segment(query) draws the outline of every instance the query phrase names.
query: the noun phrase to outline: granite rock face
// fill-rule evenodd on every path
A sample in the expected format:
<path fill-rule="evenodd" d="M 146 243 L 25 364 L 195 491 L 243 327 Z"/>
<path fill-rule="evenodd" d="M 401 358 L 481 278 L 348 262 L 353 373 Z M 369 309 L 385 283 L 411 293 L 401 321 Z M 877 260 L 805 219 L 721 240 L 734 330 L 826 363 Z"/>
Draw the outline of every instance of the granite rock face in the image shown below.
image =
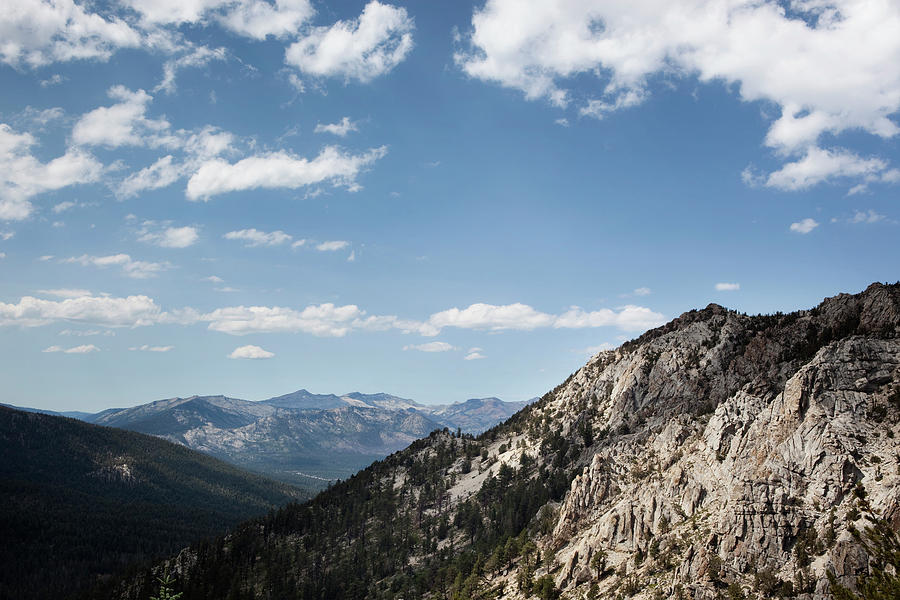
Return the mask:
<path fill-rule="evenodd" d="M 849 585 L 868 568 L 868 558 L 850 531 L 866 525 L 857 515 L 855 491 L 864 489 L 874 509 L 887 517 L 900 512 L 900 287 L 874 284 L 863 293 L 826 299 L 817 309 L 784 315 L 749 317 L 712 305 L 701 311 L 693 311 L 619 349 L 596 355 L 540 408 L 556 428 L 571 439 L 591 430 L 577 475 L 559 508 L 555 528 L 539 542 L 555 559 L 536 573 L 549 573 L 566 597 L 583 598 L 591 588 L 615 598 L 630 582 L 635 597 L 675 597 L 714 598 L 730 583 L 756 594 L 769 581 L 788 583 L 799 598 L 828 598 L 827 570 Z M 605 574 L 590 561 L 597 552 L 605 553 Z M 523 597 L 514 584 L 504 586 L 506 598 Z"/>

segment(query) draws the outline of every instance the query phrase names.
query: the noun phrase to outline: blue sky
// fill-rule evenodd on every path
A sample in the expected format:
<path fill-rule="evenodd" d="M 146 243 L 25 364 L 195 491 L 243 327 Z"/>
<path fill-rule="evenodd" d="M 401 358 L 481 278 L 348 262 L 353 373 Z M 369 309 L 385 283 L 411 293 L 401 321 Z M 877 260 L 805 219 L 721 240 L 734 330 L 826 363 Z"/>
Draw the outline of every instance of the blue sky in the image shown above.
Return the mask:
<path fill-rule="evenodd" d="M 0 16 L 0 359 L 5 403 L 61 410 L 96 410 L 181 395 L 213 393 L 258 400 L 304 387 L 316 392 L 385 391 L 431 404 L 491 395 L 514 401 L 542 394 L 598 352 L 709 301 L 749 313 L 807 308 L 831 295 L 898 278 L 898 192 L 900 181 L 900 7 L 893 3 L 797 0 L 792 2 L 688 1 L 319 3 L 306 0 L 126 0 L 88 3 L 63 0 L 21 0 Z"/>

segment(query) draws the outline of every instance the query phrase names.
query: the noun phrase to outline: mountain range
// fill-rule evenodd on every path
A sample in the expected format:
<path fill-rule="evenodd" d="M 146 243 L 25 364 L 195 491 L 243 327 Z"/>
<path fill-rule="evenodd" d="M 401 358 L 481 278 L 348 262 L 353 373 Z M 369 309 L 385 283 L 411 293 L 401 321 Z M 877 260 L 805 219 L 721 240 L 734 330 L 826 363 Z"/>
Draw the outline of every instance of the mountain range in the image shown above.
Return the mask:
<path fill-rule="evenodd" d="M 524 406 L 527 402 L 505 402 L 495 398 L 474 399 L 447 405 L 427 405 L 385 393 L 315 394 L 302 390 L 261 401 L 250 401 L 222 396 L 197 396 L 161 400 L 129 408 L 105 410 L 95 414 L 67 413 L 87 422 L 155 435 L 243 467 L 307 489 L 321 489 L 330 481 L 347 477 L 371 463 L 407 446 L 411 442 L 441 428 L 478 433 L 506 419 Z"/>
<path fill-rule="evenodd" d="M 138 600 L 155 591 L 152 577 L 168 571 L 183 599 L 308 598 L 585 599 L 614 598 L 713 600 L 719 598 L 895 598 L 900 585 L 900 321 L 900 285 L 873 284 L 860 294 L 830 297 L 814 308 L 786 314 L 749 316 L 714 305 L 690 312 L 614 350 L 602 352 L 540 399 L 478 436 L 438 430 L 300 504 L 293 504 L 244 525 L 208 544 L 193 545 L 137 577 L 123 578 L 96 592 L 97 599 Z"/>

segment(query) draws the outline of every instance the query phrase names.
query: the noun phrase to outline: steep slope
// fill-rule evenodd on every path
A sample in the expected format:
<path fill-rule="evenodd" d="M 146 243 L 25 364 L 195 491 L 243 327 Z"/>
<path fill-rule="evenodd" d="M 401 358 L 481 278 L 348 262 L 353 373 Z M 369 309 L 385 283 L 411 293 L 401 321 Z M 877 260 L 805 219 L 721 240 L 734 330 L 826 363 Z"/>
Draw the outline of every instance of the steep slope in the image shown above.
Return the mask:
<path fill-rule="evenodd" d="M 234 597 L 363 598 L 555 598 L 718 598 L 726 592 L 731 596 L 829 598 L 828 572 L 845 585 L 879 566 L 861 542 L 867 512 L 882 516 L 895 531 L 900 523 L 900 285 L 873 284 L 861 294 L 832 297 L 813 310 L 751 318 L 714 305 L 687 314 L 614 351 L 598 354 L 559 387 L 478 438 L 436 432 L 304 504 L 292 506 L 206 546 L 187 549 L 170 562 L 186 599 Z M 109 596 L 119 598 L 146 598 L 146 579 L 119 584 Z"/>
<path fill-rule="evenodd" d="M 207 456 L 151 436 L 87 424 L 71 419 L 0 408 L 0 530 L 4 544 L 0 545 L 0 598 L 62 598 L 98 577 L 115 573 L 130 563 L 164 555 L 201 538 L 223 532 L 227 527 L 303 496 L 299 490 L 239 470 Z"/>

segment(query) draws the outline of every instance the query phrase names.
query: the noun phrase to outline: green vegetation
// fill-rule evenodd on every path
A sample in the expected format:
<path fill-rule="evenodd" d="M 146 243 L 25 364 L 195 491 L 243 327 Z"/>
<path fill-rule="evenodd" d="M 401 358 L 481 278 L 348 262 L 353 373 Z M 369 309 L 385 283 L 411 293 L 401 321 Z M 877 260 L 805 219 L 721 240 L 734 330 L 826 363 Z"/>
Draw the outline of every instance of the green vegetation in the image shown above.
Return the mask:
<path fill-rule="evenodd" d="M 857 578 L 857 592 L 852 591 L 839 583 L 833 573 L 828 572 L 831 593 L 836 600 L 894 600 L 900 597 L 900 538 L 887 521 L 875 514 L 866 497 L 865 490 L 860 485 L 854 490 L 858 505 L 871 525 L 866 525 L 863 533 L 857 537 L 870 556 L 870 572 Z"/>
<path fill-rule="evenodd" d="M 497 461 L 496 447 L 504 445 L 508 451 L 516 448 L 514 437 L 531 428 L 543 414 L 539 407 L 528 407 L 505 423 L 476 437 L 458 432 L 438 431 L 326 490 L 307 503 L 294 503 L 240 526 L 227 536 L 194 544 L 186 553 L 193 559 L 183 569 L 178 585 L 184 600 L 236 600 L 259 597 L 261 589 L 270 597 L 379 599 L 420 598 L 432 593 L 441 598 L 465 600 L 491 597 L 497 593 L 485 584 L 485 577 L 518 568 L 519 585 L 541 598 L 558 598 L 552 577 L 535 576 L 535 571 L 548 563 L 532 540 L 555 523 L 555 513 L 548 504 L 560 501 L 571 483 L 583 447 L 556 433 L 546 437 L 537 458 L 529 455 L 514 466 Z M 91 599 L 148 600 L 164 564 L 94 590 Z M 481 473 L 484 479 L 479 486 L 450 502 L 450 489 L 461 476 L 476 477 Z M 552 392 L 537 404 L 544 406 Z"/>
<path fill-rule="evenodd" d="M 243 472 L 218 460 L 151 436 L 87 424 L 71 419 L 0 408 L 0 529 L 4 543 L 0 545 L 0 598 L 62 599 L 135 563 L 157 559 L 205 537 L 223 533 L 228 527 L 299 497 L 297 489 Z"/>

